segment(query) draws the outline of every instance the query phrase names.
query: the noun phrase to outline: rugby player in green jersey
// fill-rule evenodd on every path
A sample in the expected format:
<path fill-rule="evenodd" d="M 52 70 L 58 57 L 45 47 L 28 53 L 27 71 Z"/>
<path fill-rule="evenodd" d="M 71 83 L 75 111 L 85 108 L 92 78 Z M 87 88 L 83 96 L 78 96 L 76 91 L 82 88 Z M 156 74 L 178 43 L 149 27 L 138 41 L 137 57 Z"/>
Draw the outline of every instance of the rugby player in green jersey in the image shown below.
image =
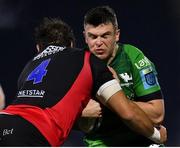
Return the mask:
<path fill-rule="evenodd" d="M 120 31 L 117 20 L 116 15 L 113 9 L 107 6 L 101 6 L 92 9 L 86 13 L 84 20 L 84 32 L 85 40 L 88 46 L 90 51 L 95 55 L 106 62 L 108 66 L 112 67 L 116 72 L 121 86 L 128 99 L 131 100 L 139 106 L 146 114 L 158 128 L 162 128 L 162 124 L 164 117 L 165 112 L 164 109 L 164 102 L 160 86 L 157 79 L 157 73 L 155 69 L 154 64 L 137 48 L 131 45 L 118 43 L 120 35 Z M 88 146 L 148 146 L 155 143 L 154 142 L 143 136 L 134 131 L 132 127 L 127 126 L 117 115 L 108 108 L 99 103 L 96 98 L 92 98 L 95 100 L 91 100 L 83 111 L 82 115 L 82 119 L 79 123 L 81 128 L 87 132 L 84 141 L 87 147 Z"/>

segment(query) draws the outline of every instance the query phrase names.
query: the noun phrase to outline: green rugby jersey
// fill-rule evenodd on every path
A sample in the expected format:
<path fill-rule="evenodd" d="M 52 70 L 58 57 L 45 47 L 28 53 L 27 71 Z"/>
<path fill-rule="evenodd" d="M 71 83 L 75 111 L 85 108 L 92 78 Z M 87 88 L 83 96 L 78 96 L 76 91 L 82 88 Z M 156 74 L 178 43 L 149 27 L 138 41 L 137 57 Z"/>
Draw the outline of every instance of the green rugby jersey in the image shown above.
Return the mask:
<path fill-rule="evenodd" d="M 160 87 L 156 77 L 157 73 L 154 65 L 139 49 L 131 45 L 124 44 L 120 44 L 115 57 L 111 62 L 109 65 L 110 66 L 115 70 L 118 75 L 120 80 L 121 86 L 125 93 L 128 97 L 129 98 L 133 100 L 138 97 L 146 95 L 157 91 L 160 90 Z"/>
<path fill-rule="evenodd" d="M 121 86 L 123 90 L 129 99 L 137 101 L 146 101 L 153 100 L 151 94 L 153 95 L 157 93 L 160 94 L 160 87 L 157 78 L 157 73 L 154 64 L 137 48 L 131 45 L 125 44 L 119 44 L 118 49 L 114 58 L 109 65 L 115 70 L 119 77 Z M 110 111 L 107 107 L 103 107 L 103 117 L 99 121 L 102 123 L 100 124 L 97 119 L 97 123 L 93 130 L 85 136 L 84 141 L 87 146 L 126 146 L 148 146 L 153 143 L 153 142 L 146 138 L 136 133 L 129 129 L 115 113 Z"/>

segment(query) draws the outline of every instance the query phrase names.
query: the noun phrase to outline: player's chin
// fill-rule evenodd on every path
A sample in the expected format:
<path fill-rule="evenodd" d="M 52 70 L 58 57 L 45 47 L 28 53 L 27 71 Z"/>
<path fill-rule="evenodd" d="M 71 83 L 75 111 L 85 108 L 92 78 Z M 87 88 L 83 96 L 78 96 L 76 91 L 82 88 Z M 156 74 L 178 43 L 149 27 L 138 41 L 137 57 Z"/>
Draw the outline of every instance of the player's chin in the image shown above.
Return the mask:
<path fill-rule="evenodd" d="M 108 57 L 104 54 L 96 54 L 97 57 L 103 60 L 107 58 Z"/>

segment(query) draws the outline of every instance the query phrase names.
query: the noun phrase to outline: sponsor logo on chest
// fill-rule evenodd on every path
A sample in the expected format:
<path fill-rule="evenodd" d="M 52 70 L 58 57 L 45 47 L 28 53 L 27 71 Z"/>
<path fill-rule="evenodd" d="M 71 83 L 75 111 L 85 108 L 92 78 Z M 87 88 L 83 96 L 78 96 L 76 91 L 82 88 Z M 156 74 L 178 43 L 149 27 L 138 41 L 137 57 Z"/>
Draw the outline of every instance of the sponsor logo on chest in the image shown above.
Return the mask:
<path fill-rule="evenodd" d="M 18 92 L 18 96 L 16 97 L 38 97 L 42 98 L 44 96 L 45 92 L 44 90 L 22 90 Z"/>

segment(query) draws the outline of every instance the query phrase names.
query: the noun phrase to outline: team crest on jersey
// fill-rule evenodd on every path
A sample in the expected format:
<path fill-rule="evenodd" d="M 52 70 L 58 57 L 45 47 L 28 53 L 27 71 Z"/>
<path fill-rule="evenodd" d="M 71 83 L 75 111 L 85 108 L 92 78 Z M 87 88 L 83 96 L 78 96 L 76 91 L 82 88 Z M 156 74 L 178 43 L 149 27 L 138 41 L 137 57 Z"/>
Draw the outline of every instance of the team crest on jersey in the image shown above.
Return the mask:
<path fill-rule="evenodd" d="M 125 80 L 122 82 L 121 81 L 121 86 L 125 86 L 130 87 L 128 86 L 133 85 L 132 78 L 133 80 L 131 72 L 130 74 L 126 73 L 122 73 L 118 75 L 122 78 L 121 79 Z"/>
<path fill-rule="evenodd" d="M 133 80 L 132 79 L 132 75 L 127 73 L 123 73 L 118 75 L 125 81 L 126 82 Z"/>
<path fill-rule="evenodd" d="M 141 70 L 140 73 L 144 88 L 147 89 L 148 89 L 155 86 L 159 85 L 157 79 L 157 78 L 154 72 L 153 71 L 152 67 L 148 67 L 148 68 Z"/>
<path fill-rule="evenodd" d="M 148 85 L 154 85 L 156 82 L 155 76 L 153 72 L 151 72 L 145 75 L 145 79 Z"/>

